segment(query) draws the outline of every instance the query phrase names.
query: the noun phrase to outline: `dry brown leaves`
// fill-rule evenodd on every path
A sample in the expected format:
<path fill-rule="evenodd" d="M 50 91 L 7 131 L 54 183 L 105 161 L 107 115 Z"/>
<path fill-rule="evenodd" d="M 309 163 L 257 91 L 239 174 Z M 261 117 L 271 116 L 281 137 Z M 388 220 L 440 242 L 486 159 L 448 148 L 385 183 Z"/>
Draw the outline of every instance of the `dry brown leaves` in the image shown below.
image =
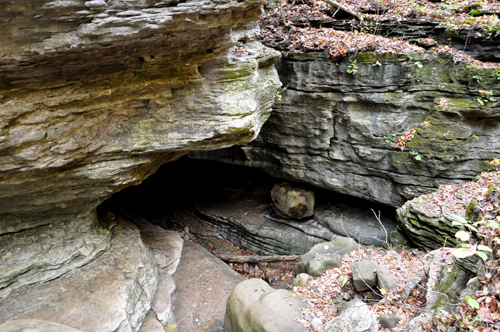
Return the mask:
<path fill-rule="evenodd" d="M 433 50 L 434 52 L 438 53 L 443 52 L 448 54 L 452 56 L 455 63 L 462 62 L 472 64 L 484 68 L 492 68 L 499 67 L 500 63 L 488 62 L 483 62 L 475 59 L 467 55 L 462 51 L 456 49 L 449 46 L 440 46 Z"/>
<path fill-rule="evenodd" d="M 368 304 L 371 304 L 371 309 L 377 315 L 397 314 L 401 319 L 397 326 L 391 330 L 379 329 L 383 331 L 402 331 L 418 309 L 424 303 L 417 291 L 406 302 L 402 304 L 400 295 L 410 276 L 424 270 L 421 261 L 425 253 L 418 251 L 404 251 L 400 253 L 383 249 L 371 247 L 367 247 L 357 250 L 353 250 L 350 254 L 343 257 L 341 267 L 328 270 L 324 272 L 322 277 L 315 278 L 306 285 L 299 287 L 294 287 L 293 295 L 302 297 L 309 307 L 303 311 L 302 321 L 308 328 L 312 319 L 316 317 L 320 319 L 325 323 L 336 317 L 336 305 L 342 301 L 344 292 L 354 296 L 354 291 L 345 283 L 343 288 L 340 281 L 346 278 L 352 278 L 351 271 L 352 263 L 360 261 L 374 261 L 380 266 L 385 268 L 393 275 L 397 282 L 398 288 L 385 294 L 385 290 L 380 290 L 380 298 L 377 299 L 366 294 Z"/>
<path fill-rule="evenodd" d="M 417 128 L 412 128 L 411 130 L 404 133 L 397 142 L 396 146 L 402 150 L 400 151 L 403 151 L 406 144 L 412 140 L 416 134 Z"/>
<path fill-rule="evenodd" d="M 359 52 L 374 52 L 382 54 L 406 54 L 424 52 L 423 48 L 408 43 L 404 41 L 387 38 L 366 33 L 343 31 L 339 31 L 329 28 L 322 28 L 318 29 L 310 28 L 293 28 L 287 31 L 283 28 L 268 29 L 261 32 L 261 40 L 267 42 L 278 41 L 281 39 L 280 43 L 287 45 L 289 50 L 295 52 L 323 51 L 331 55 L 333 59 L 337 60 L 351 54 L 356 54 Z"/>
<path fill-rule="evenodd" d="M 441 187 L 440 190 L 425 196 L 421 196 L 421 200 L 425 201 L 425 204 L 421 204 L 424 211 L 430 214 L 437 215 L 443 214 L 448 215 L 456 214 L 457 215 L 464 215 L 464 214 L 469 202 L 475 197 L 477 202 L 480 204 L 484 200 L 484 196 L 487 192 L 489 186 L 499 179 L 500 175 L 500 170 L 489 172 L 485 172 L 481 173 L 480 178 L 476 181 L 471 181 L 455 185 L 449 185 Z M 494 207 L 487 206 L 483 208 L 486 211 Z"/>

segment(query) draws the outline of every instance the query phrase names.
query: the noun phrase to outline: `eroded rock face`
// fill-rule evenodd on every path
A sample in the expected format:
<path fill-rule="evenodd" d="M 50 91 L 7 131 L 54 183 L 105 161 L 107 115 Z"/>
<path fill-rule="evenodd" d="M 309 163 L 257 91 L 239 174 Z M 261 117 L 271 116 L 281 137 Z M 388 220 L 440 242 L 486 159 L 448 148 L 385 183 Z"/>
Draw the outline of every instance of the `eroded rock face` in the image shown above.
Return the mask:
<path fill-rule="evenodd" d="M 193 150 L 209 150 L 247 142 L 256 137 L 263 122 L 268 118 L 279 84 L 273 64 L 279 54 L 255 41 L 262 0 L 239 1 L 211 0 L 198 2 L 133 0 L 127 1 L 53 1 L 37 0 L 28 2 L 0 3 L 0 173 L 0 263 L 1 268 L 0 297 L 23 285 L 51 279 L 91 261 L 109 247 L 109 231 L 101 226 L 94 209 L 103 199 L 129 185 L 139 183 L 163 164 Z"/>
<path fill-rule="evenodd" d="M 142 242 L 139 230 L 135 225 L 123 220 L 118 220 L 113 228 L 110 249 L 92 262 L 70 272 L 54 280 L 48 282 L 29 285 L 13 291 L 7 298 L 0 300 L 0 321 L 19 319 L 35 319 L 46 320 L 70 326 L 82 331 L 138 331 L 151 306 L 158 282 L 158 268 L 153 254 Z"/>
<path fill-rule="evenodd" d="M 490 91 L 494 95 L 500 93 L 495 76 L 499 69 L 483 69 L 460 63 L 454 64 L 451 58 L 431 53 L 415 55 L 412 62 L 408 58 L 362 54 L 357 57 L 357 74 L 347 74 L 348 61 L 333 64 L 326 55 L 317 53 L 290 54 L 279 61 L 278 69 L 283 84 L 288 86 L 281 101 L 275 104 L 275 110 L 256 141 L 244 146 L 211 153 L 194 154 L 199 157 L 262 168 L 273 176 L 311 184 L 324 188 L 396 207 L 410 199 L 435 190 L 440 185 L 467 181 L 489 167 L 484 161 L 499 154 L 500 111 L 498 100 L 481 105 L 477 100 L 480 90 Z M 395 140 L 413 128 L 417 128 L 415 137 L 402 151 L 396 147 Z M 481 77 L 480 84 L 472 78 L 477 75 Z"/>

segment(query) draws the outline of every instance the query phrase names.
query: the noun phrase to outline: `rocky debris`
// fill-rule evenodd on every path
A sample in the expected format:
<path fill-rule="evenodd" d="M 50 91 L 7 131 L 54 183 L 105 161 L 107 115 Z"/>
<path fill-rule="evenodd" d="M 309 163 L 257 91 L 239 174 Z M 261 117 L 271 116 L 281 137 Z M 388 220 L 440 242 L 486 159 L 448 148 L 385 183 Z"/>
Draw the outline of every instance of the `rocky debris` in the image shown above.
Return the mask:
<path fill-rule="evenodd" d="M 283 331 L 292 332 L 304 332 L 308 330 L 305 326 L 297 321 L 300 316 L 300 308 L 306 307 L 299 297 L 291 296 L 289 291 L 281 289 L 275 290 L 269 286 L 266 282 L 260 279 L 250 279 L 242 282 L 236 286 L 228 299 L 224 327 L 224 331 L 229 332 L 241 332 L 246 331 L 279 332 Z"/>
<path fill-rule="evenodd" d="M 21 319 L 17 320 L 11 320 L 0 324 L 0 332 L 29 332 L 33 331 L 42 332 L 80 332 L 80 331 L 71 327 L 53 322 L 49 321 L 34 319 Z"/>
<path fill-rule="evenodd" d="M 176 288 L 172 295 L 172 314 L 168 321 L 170 325 L 178 325 L 176 332 L 192 332 L 197 329 L 209 332 L 219 332 L 224 325 L 224 316 L 226 309 L 226 302 L 235 286 L 245 279 L 229 268 L 225 263 L 218 259 L 202 247 L 190 241 L 185 241 L 179 265 L 173 276 Z"/>
<path fill-rule="evenodd" d="M 374 313 L 370 311 L 367 305 L 360 300 L 348 301 L 345 309 L 337 317 L 323 325 L 322 330 L 324 332 L 350 331 L 365 332 L 374 332 L 378 331 L 378 322 Z"/>
<path fill-rule="evenodd" d="M 151 305 L 151 310 L 155 313 L 154 318 L 162 325 L 166 324 L 172 312 L 172 301 L 171 297 L 175 289 L 175 282 L 172 276 L 167 272 L 162 269 L 159 269 L 158 281 L 158 285 Z M 150 323 L 154 325 L 159 325 L 153 322 L 152 322 Z"/>
<path fill-rule="evenodd" d="M 293 286 L 303 286 L 305 285 L 312 279 L 310 274 L 305 273 L 299 273 L 295 278 L 293 284 Z"/>
<path fill-rule="evenodd" d="M 392 275 L 386 268 L 378 266 L 376 270 L 377 278 L 377 284 L 380 289 L 391 290 L 391 289 L 395 289 L 397 287 L 397 283 L 395 279 Z"/>
<path fill-rule="evenodd" d="M 424 195 L 407 202 L 397 210 L 399 226 L 416 245 L 428 249 L 436 249 L 441 247 L 446 243 L 452 246 L 456 244 L 455 234 L 460 230 L 457 226 L 453 226 L 452 222 L 456 220 L 456 216 L 465 217 L 472 221 L 479 217 L 478 211 L 482 211 L 484 216 L 489 215 L 498 207 L 495 194 L 496 188 L 500 186 L 500 171 L 483 172 L 476 180 L 454 185 L 441 186 L 438 190 L 428 195 Z M 461 263 L 469 266 L 468 270 L 477 274 L 477 263 L 465 260 Z M 494 219 L 494 215 L 488 218 Z"/>
<path fill-rule="evenodd" d="M 398 208 L 408 200 L 432 192 L 441 185 L 449 185 L 470 180 L 479 173 L 492 167 L 484 161 L 498 154 L 500 125 L 498 108 L 499 100 L 483 104 L 478 103 L 479 90 L 491 91 L 492 97 L 500 94 L 496 75 L 500 69 L 488 69 L 457 62 L 445 55 L 428 53 L 412 55 L 412 61 L 406 56 L 386 56 L 360 52 L 356 57 L 333 64 L 327 55 L 317 52 L 305 53 L 288 53 L 276 63 L 281 80 L 288 87 L 281 100 L 275 104 L 273 114 L 263 127 L 257 140 L 242 147 L 229 148 L 222 151 L 195 153 L 197 157 L 265 169 L 272 176 L 308 184 Z M 415 127 L 415 136 L 401 151 L 394 140 Z M 353 60 L 358 70 L 355 75 L 347 73 Z M 481 83 L 474 80 L 472 76 L 481 77 Z"/>
<path fill-rule="evenodd" d="M 273 64 L 280 54 L 256 41 L 263 0 L 233 1 L 203 0 L 195 4 L 181 1 L 55 1 L 35 0 L 10 4 L 0 10 L 0 109 L 0 232 L 2 245 L 0 283 L 4 295 L 20 286 L 54 279 L 97 258 L 109 245 L 109 231 L 101 227 L 95 215 L 95 207 L 112 194 L 128 186 L 139 183 L 156 171 L 161 164 L 174 160 L 190 151 L 221 148 L 252 141 L 269 116 L 280 82 Z"/>
<path fill-rule="evenodd" d="M 24 318 L 56 321 L 83 331 L 138 331 L 151 306 L 158 282 L 158 269 L 153 255 L 141 240 L 139 229 L 134 225 L 117 217 L 116 225 L 112 230 L 110 248 L 93 261 L 60 277 L 45 283 L 29 285 L 12 291 L 10 295 L 0 301 L 0 321 Z"/>
<path fill-rule="evenodd" d="M 287 182 L 275 184 L 271 192 L 271 196 L 274 208 L 277 214 L 286 218 L 301 219 L 311 217 L 314 213 L 314 207 L 315 203 L 313 191 L 309 191 L 296 185 L 293 185 Z"/>
<path fill-rule="evenodd" d="M 400 320 L 400 318 L 398 316 L 394 315 L 383 315 L 385 316 L 380 316 L 379 315 L 378 320 L 380 324 L 383 328 L 391 329 L 395 327 L 398 323 Z"/>
<path fill-rule="evenodd" d="M 375 288 L 377 285 L 377 267 L 378 267 L 377 263 L 368 261 L 361 262 L 356 262 L 351 265 L 352 271 L 352 275 L 354 288 L 359 292 Z"/>

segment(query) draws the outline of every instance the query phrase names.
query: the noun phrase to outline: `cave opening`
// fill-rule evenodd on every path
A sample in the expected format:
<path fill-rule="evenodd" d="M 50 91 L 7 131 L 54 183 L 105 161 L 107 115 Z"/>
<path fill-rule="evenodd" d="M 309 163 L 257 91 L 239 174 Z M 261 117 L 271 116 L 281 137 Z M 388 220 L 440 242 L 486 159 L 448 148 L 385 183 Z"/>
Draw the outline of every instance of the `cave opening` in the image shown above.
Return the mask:
<path fill-rule="evenodd" d="M 301 255 L 316 244 L 330 241 L 338 236 L 347 236 L 367 245 L 381 246 L 396 234 L 395 209 L 361 199 L 339 194 L 306 184 L 298 183 L 293 184 L 315 193 L 314 216 L 297 220 L 277 214 L 272 204 L 271 191 L 275 183 L 282 183 L 284 179 L 273 178 L 261 169 L 196 159 L 185 156 L 176 161 L 165 164 L 154 174 L 139 185 L 127 188 L 115 194 L 101 205 L 98 210 L 102 213 L 107 210 L 120 214 L 139 216 L 160 227 L 187 233 L 192 233 L 200 239 L 210 239 L 211 246 L 216 241 L 228 241 L 243 249 L 247 249 L 260 255 Z M 372 212 L 380 213 L 380 223 Z"/>

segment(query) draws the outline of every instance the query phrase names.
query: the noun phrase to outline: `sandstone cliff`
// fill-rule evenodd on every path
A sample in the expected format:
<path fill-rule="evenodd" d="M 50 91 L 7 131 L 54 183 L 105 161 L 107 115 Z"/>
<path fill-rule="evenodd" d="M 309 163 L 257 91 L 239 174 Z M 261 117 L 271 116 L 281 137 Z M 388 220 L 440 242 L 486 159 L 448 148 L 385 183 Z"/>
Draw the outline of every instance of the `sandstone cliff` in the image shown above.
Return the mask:
<path fill-rule="evenodd" d="M 98 219 L 94 208 L 114 192 L 133 184 L 138 184 L 161 165 L 193 150 L 210 150 L 248 142 L 256 137 L 262 124 L 269 116 L 280 83 L 273 65 L 280 54 L 256 42 L 257 24 L 264 2 L 259 0 L 235 1 L 225 0 L 189 1 L 115 0 L 36 1 L 0 2 L 0 242 L 0 298 L 4 298 L 17 288 L 55 278 L 95 259 L 109 248 L 112 235 L 111 226 Z M 137 316 L 132 329 L 140 327 Z"/>

